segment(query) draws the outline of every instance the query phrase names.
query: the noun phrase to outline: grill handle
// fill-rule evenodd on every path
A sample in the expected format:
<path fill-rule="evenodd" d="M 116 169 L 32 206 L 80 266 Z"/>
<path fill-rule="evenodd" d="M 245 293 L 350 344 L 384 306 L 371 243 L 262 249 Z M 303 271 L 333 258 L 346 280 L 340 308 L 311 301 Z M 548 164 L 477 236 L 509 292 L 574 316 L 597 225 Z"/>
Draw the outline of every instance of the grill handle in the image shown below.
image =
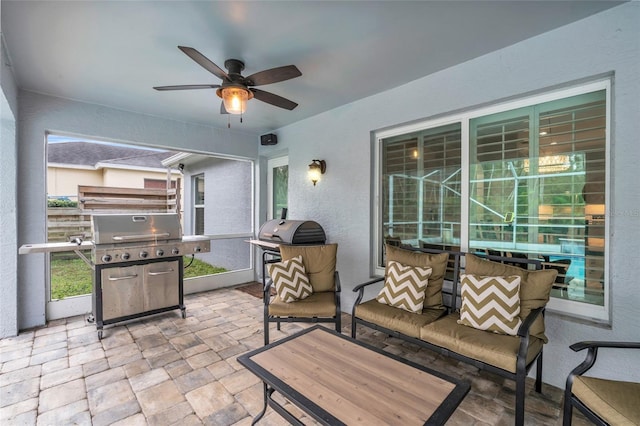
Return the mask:
<path fill-rule="evenodd" d="M 275 234 L 263 233 L 264 236 L 271 238 L 276 239 L 276 238 L 282 241 L 282 237 L 278 236 L 280 235 Z"/>
<path fill-rule="evenodd" d="M 175 269 L 171 269 L 170 267 L 170 269 L 166 271 L 154 272 L 148 272 L 148 275 L 151 276 L 157 276 L 162 275 L 169 274 L 175 271 L 173 270 Z"/>
<path fill-rule="evenodd" d="M 168 237 L 172 234 L 168 233 L 160 233 L 158 234 L 147 234 L 131 235 L 117 236 L 113 236 L 112 239 L 116 241 L 127 241 L 134 240 L 136 241 L 144 239 L 153 238 L 158 239 L 156 238 Z"/>
<path fill-rule="evenodd" d="M 138 277 L 137 273 L 132 275 L 120 277 L 114 277 L 110 276 L 109 275 L 108 280 L 111 281 L 127 280 L 130 279 L 137 278 Z"/>

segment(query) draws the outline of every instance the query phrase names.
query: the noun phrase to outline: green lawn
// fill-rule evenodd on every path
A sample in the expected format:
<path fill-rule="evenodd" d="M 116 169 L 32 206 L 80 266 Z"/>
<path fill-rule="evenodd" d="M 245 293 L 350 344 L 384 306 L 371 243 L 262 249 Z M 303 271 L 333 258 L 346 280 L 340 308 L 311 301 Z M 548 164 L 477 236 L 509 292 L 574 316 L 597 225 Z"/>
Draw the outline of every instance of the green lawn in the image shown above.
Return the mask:
<path fill-rule="evenodd" d="M 85 262 L 78 258 L 57 258 L 53 257 L 51 263 L 51 300 L 80 295 L 92 293 L 92 273 L 91 269 Z M 214 266 L 194 258 L 193 262 L 189 267 L 184 270 L 184 278 L 188 278 L 219 273 L 226 272 L 226 269 Z M 191 257 L 184 257 L 184 266 L 188 265 L 191 261 Z"/>

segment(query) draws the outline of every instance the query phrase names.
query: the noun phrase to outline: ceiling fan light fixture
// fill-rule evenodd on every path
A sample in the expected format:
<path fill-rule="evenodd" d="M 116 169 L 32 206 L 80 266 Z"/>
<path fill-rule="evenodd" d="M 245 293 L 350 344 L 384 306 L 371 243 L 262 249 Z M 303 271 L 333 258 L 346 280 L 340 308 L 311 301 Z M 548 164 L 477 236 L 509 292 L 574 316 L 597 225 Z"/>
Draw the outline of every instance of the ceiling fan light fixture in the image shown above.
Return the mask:
<path fill-rule="evenodd" d="M 246 110 L 247 101 L 253 97 L 250 91 L 240 87 L 225 87 L 220 90 L 219 96 L 223 99 L 224 107 L 229 114 L 243 114 Z"/>

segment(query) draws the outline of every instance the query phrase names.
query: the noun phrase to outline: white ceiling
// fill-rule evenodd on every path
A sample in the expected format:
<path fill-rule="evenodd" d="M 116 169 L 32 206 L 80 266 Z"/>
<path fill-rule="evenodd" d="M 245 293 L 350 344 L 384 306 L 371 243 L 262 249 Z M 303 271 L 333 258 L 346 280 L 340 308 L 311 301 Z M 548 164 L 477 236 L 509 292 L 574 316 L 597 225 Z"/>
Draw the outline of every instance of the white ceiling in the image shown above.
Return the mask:
<path fill-rule="evenodd" d="M 180 51 L 178 45 L 194 47 L 223 69 L 225 59 L 236 58 L 245 62 L 244 76 L 269 68 L 294 64 L 304 73 L 296 79 L 259 87 L 299 103 L 295 110 L 289 111 L 254 100 L 250 100 L 242 125 L 236 116 L 231 116 L 231 127 L 251 131 L 266 132 L 411 81 L 578 20 L 619 4 L 614 1 L 234 1 L 1 1 L 2 31 L 18 86 L 23 89 L 188 122 L 227 127 L 227 117 L 219 114 L 220 101 L 213 89 L 165 92 L 153 91 L 152 86 L 187 84 L 219 84 L 219 80 Z"/>

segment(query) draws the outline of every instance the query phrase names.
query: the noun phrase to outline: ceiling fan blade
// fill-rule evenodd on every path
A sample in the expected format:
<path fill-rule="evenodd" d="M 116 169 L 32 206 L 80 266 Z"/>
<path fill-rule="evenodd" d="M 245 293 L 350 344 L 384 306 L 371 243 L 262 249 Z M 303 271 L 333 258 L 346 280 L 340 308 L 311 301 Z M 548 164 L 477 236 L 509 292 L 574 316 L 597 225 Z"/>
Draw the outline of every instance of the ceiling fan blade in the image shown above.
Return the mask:
<path fill-rule="evenodd" d="M 224 105 L 224 102 L 221 102 L 220 109 L 220 114 L 229 114 Z"/>
<path fill-rule="evenodd" d="M 152 87 L 156 90 L 162 91 L 175 90 L 183 90 L 200 89 L 204 89 L 217 88 L 221 87 L 220 85 L 204 84 L 199 84 L 197 85 L 178 85 L 166 86 L 162 86 Z"/>
<path fill-rule="evenodd" d="M 256 86 L 270 84 L 287 80 L 301 76 L 302 74 L 298 68 L 294 65 L 288 65 L 258 72 L 247 77 L 245 79 L 246 84 L 250 86 Z"/>
<path fill-rule="evenodd" d="M 221 79 L 225 81 L 230 81 L 229 77 L 226 72 L 195 49 L 190 47 L 180 46 L 177 47 L 193 60 L 207 70 L 215 75 Z"/>
<path fill-rule="evenodd" d="M 284 109 L 292 110 L 298 106 L 298 104 L 292 101 L 282 97 L 269 92 L 263 91 L 258 89 L 250 88 L 253 93 L 255 98 L 259 100 Z"/>

